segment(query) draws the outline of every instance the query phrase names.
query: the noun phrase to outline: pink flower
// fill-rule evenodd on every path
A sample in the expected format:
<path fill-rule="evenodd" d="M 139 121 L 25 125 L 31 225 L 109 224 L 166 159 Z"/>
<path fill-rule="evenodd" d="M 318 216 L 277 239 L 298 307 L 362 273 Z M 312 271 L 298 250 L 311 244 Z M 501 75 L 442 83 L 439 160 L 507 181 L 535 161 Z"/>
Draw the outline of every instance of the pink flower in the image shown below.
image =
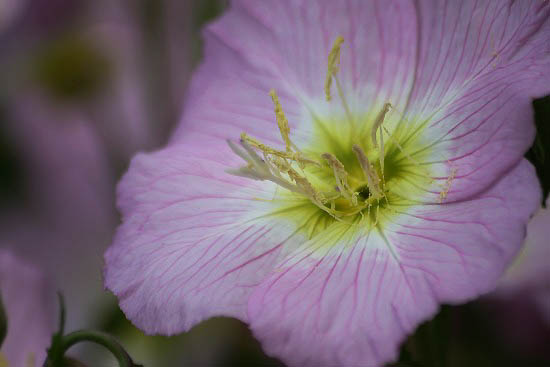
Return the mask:
<path fill-rule="evenodd" d="M 192 80 L 184 116 L 169 145 L 158 153 L 137 155 L 119 186 L 119 205 L 124 219 L 106 256 L 105 285 L 119 297 L 121 308 L 136 325 L 149 333 L 174 334 L 188 329 L 202 320 L 219 314 L 247 321 L 267 352 L 297 366 L 377 366 L 396 358 L 399 344 L 419 323 L 435 314 L 440 303 L 461 303 L 492 290 L 521 245 L 529 216 L 535 211 L 541 195 L 533 168 L 522 157 L 534 136 L 530 98 L 550 91 L 549 2 L 399 1 L 289 1 L 235 1 L 227 14 L 206 29 L 205 60 Z"/>
<path fill-rule="evenodd" d="M 41 366 L 46 356 L 46 349 L 50 343 L 53 332 L 54 295 L 43 275 L 37 268 L 23 262 L 8 251 L 0 250 L 0 289 L 7 318 L 8 325 L 6 338 L 0 350 L 0 365 L 5 366 L 17 367 L 21 366 L 36 367 Z"/>

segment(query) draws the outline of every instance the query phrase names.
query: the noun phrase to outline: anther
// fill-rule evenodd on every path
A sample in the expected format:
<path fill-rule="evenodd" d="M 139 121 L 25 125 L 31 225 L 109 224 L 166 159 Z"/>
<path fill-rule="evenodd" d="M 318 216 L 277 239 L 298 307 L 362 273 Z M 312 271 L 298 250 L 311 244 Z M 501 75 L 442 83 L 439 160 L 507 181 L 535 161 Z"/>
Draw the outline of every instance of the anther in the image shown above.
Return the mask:
<path fill-rule="evenodd" d="M 377 116 L 374 122 L 373 126 L 371 130 L 371 137 L 374 147 L 377 148 L 379 147 L 379 157 L 382 175 L 384 171 L 384 145 L 382 125 L 385 119 L 386 114 L 387 114 L 392 106 L 391 103 L 385 103 L 382 109 Z M 378 146 L 377 141 L 376 135 L 378 130 L 380 130 L 380 146 Z"/>
<path fill-rule="evenodd" d="M 378 147 L 376 135 L 378 130 L 382 125 L 385 119 L 386 114 L 387 114 L 392 106 L 391 103 L 385 103 L 382 109 L 377 116 L 374 122 L 373 126 L 371 130 L 371 137 L 374 147 L 376 148 Z M 381 136 L 381 141 L 382 139 L 382 134 L 380 134 Z"/>
<path fill-rule="evenodd" d="M 332 77 L 336 75 L 339 69 L 340 61 L 340 55 L 341 45 L 343 44 L 344 40 L 342 36 L 338 36 L 333 43 L 332 48 L 329 54 L 328 59 L 328 65 L 326 78 L 325 83 L 325 90 L 326 100 L 329 101 L 331 100 L 331 96 L 330 91 L 332 83 Z"/>
<path fill-rule="evenodd" d="M 331 100 L 331 88 L 333 79 L 334 79 L 338 93 L 340 99 L 344 108 L 347 118 L 353 129 L 355 124 L 355 123 L 348 104 L 345 98 L 343 89 L 338 79 L 336 74 L 338 73 L 340 64 L 340 55 L 341 45 L 343 44 L 344 40 L 342 36 L 338 36 L 335 40 L 332 47 L 328 57 L 328 61 L 327 72 L 325 82 L 325 92 L 326 100 L 329 101 Z"/>
<path fill-rule="evenodd" d="M 291 147 L 296 147 L 291 141 L 289 136 L 290 132 L 288 121 L 285 116 L 281 105 L 278 97 L 275 90 L 271 89 L 269 93 L 271 97 L 275 107 L 276 120 L 279 128 L 280 132 L 282 138 L 285 143 L 287 153 L 291 151 Z"/>

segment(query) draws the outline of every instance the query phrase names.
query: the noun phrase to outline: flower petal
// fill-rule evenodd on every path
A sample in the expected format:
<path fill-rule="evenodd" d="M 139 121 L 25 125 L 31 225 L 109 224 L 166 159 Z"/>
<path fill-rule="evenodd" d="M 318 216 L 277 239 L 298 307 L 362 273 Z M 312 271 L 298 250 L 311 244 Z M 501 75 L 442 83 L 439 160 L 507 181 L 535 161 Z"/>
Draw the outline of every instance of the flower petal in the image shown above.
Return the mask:
<path fill-rule="evenodd" d="M 327 109 L 342 113 L 335 86 L 333 90 L 334 102 L 325 102 L 324 86 L 327 70 L 327 62 L 332 43 L 339 35 L 344 37 L 339 76 L 345 96 L 352 110 L 361 115 L 378 108 L 390 98 L 394 105 L 404 107 L 413 82 L 416 50 L 416 27 L 413 5 L 405 2 L 363 1 L 349 1 L 344 7 L 339 1 L 271 1 L 233 1 L 231 8 L 218 20 L 207 27 L 205 33 L 205 59 L 193 79 L 182 123 L 176 133 L 176 140 L 193 130 L 210 134 L 221 133 L 215 126 L 223 126 L 223 136 L 237 136 L 244 129 L 252 135 L 276 143 L 280 140 L 274 127 L 273 105 L 267 94 L 273 87 L 278 93 L 294 134 L 309 134 L 311 114 L 323 115 Z"/>
<path fill-rule="evenodd" d="M 426 131 L 429 138 L 427 144 L 436 150 L 430 161 L 434 162 L 433 169 L 440 181 L 445 181 L 452 169 L 456 170 L 456 177 L 448 196 L 448 201 L 468 197 L 483 190 L 504 172 L 516 164 L 531 144 L 534 136 L 533 113 L 531 103 L 534 97 L 550 93 L 550 3 L 534 1 L 427 1 L 418 2 L 420 32 L 418 60 L 413 92 L 404 116 L 421 120 L 430 119 Z"/>
<path fill-rule="evenodd" d="M 172 334 L 186 330 L 205 318 L 219 315 L 234 316 L 246 321 L 246 304 L 248 294 L 271 270 L 286 248 L 302 241 L 291 226 L 266 218 L 274 191 L 274 185 L 229 175 L 223 170 L 236 165 L 234 155 L 223 154 L 208 156 L 207 151 L 217 147 L 207 142 L 203 152 L 190 151 L 188 147 L 175 146 L 150 155 L 140 154 L 133 160 L 130 169 L 119 186 L 119 206 L 125 218 L 115 237 L 114 243 L 105 254 L 105 286 L 118 296 L 121 308 L 136 325 L 148 333 Z"/>
<path fill-rule="evenodd" d="M 0 350 L 0 362 L 3 354 L 11 366 L 29 366 L 36 367 L 41 366 L 46 356 L 46 349 L 49 345 L 53 328 L 54 304 L 54 295 L 53 291 L 41 272 L 36 268 L 22 261 L 10 252 L 1 249 L 0 254 L 0 288 L 8 322 L 7 336 Z"/>
<path fill-rule="evenodd" d="M 377 231 L 345 237 L 343 227 L 329 228 L 326 233 L 306 243 L 282 262 L 271 276 L 255 289 L 250 298 L 249 315 L 252 330 L 261 341 L 267 353 L 281 357 L 288 365 L 305 366 L 377 366 L 396 358 L 400 342 L 422 321 L 433 315 L 439 303 L 463 302 L 492 289 L 507 265 L 520 247 L 528 218 L 537 207 L 537 195 L 524 195 L 539 190 L 534 170 L 527 161 L 523 161 L 491 189 L 471 201 L 444 205 L 428 205 L 416 207 Z"/>

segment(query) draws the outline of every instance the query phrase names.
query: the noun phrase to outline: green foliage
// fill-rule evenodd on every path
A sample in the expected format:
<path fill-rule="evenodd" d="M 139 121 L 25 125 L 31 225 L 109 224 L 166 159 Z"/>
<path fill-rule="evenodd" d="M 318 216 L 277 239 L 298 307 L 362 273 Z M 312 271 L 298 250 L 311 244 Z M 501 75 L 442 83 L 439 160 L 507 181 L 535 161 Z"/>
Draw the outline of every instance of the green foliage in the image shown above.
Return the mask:
<path fill-rule="evenodd" d="M 8 117 L 6 111 L 6 102 L 0 99 L 0 203 L 3 208 L 7 202 L 10 203 L 16 201 L 23 196 L 24 187 L 22 178 L 23 172 L 20 158 L 18 154 L 18 150 L 11 138 L 7 128 L 7 121 Z"/>
<path fill-rule="evenodd" d="M 5 312 L 1 294 L 0 292 L 0 347 L 1 347 L 5 338 L 7 334 L 7 316 Z"/>
<path fill-rule="evenodd" d="M 533 101 L 536 128 L 537 132 L 534 144 L 528 152 L 527 151 L 526 157 L 535 167 L 542 186 L 543 194 L 543 202 L 547 198 L 550 191 L 550 96 L 546 96 L 544 97 Z"/>
<path fill-rule="evenodd" d="M 503 319 L 497 317 L 498 311 L 513 311 L 511 304 L 488 299 L 481 299 L 459 306 L 452 306 L 444 305 L 434 318 L 420 325 L 410 337 L 403 343 L 398 361 L 386 367 L 485 367 L 489 366 L 508 367 L 526 366 L 533 367 L 548 367 L 550 361 L 543 355 L 529 355 L 510 342 L 502 332 L 516 332 L 510 329 L 510 325 L 503 323 Z M 521 314 L 513 317 L 521 317 Z"/>

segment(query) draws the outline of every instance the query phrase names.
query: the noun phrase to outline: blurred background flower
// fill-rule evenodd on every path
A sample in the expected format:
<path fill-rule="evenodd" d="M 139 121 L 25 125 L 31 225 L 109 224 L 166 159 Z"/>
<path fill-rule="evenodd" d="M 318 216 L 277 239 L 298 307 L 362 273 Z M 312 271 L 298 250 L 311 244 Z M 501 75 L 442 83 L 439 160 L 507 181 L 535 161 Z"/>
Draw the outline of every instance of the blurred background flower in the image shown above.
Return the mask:
<path fill-rule="evenodd" d="M 0 5 L 0 234 L 2 254 L 0 265 L 0 287 L 8 313 L 18 325 L 18 316 L 12 316 L 13 300 L 38 296 L 50 322 L 57 317 L 53 301 L 57 289 L 64 293 L 67 306 L 67 330 L 89 327 L 107 331 L 118 337 L 135 360 L 149 366 L 281 366 L 280 362 L 265 356 L 245 325 L 234 319 L 216 318 L 203 323 L 187 333 L 171 338 L 146 336 L 130 324 L 118 308 L 114 297 L 103 290 L 101 275 L 103 254 L 120 219 L 115 208 L 115 186 L 134 152 L 155 149 L 165 142 L 182 112 L 187 82 L 201 55 L 200 27 L 228 7 L 225 0 L 1 0 Z M 504 314 L 519 314 L 509 301 L 483 300 L 459 307 L 447 307 L 432 321 L 423 325 L 403 346 L 400 365 L 450 365 L 549 366 L 550 356 L 532 348 L 521 349 L 509 339 L 497 337 L 503 329 L 517 330 L 513 323 L 489 317 L 495 313 L 497 303 Z M 550 100 L 546 98 L 536 103 L 538 134 L 537 143 L 527 156 L 535 163 L 546 192 L 549 186 L 550 160 L 543 155 L 550 146 Z M 86 345 L 69 350 L 90 366 L 108 367 L 117 365 L 100 347 Z M 550 345 L 550 324 L 538 323 L 540 328 L 529 345 Z M 17 273 L 26 271 L 50 279 L 50 285 L 36 288 L 27 285 L 28 277 Z M 37 321 L 23 315 L 19 332 L 25 331 L 24 340 L 44 336 L 29 329 Z M 529 298 L 513 294 L 510 298 L 521 304 Z M 12 329 L 2 350 L 9 348 L 14 337 Z M 12 261 L 25 264 L 13 268 Z"/>
<path fill-rule="evenodd" d="M 2 233 L 13 245 L 13 250 L 41 265 L 52 275 L 55 285 L 67 294 L 67 302 L 76 312 L 69 313 L 68 328 L 90 324 L 98 307 L 107 300 L 102 288 L 100 273 L 102 250 L 109 241 L 112 229 L 118 220 L 113 202 L 115 181 L 131 155 L 139 149 L 150 149 L 162 141 L 164 132 L 169 130 L 169 116 L 160 121 L 145 113 L 149 102 L 143 92 L 148 89 L 141 71 L 139 50 L 142 45 L 139 21 L 124 2 L 48 1 L 28 1 L 20 16 L 4 34 L 2 65 L 3 90 L 1 96 L 3 121 L 2 135 L 8 146 L 6 151 L 16 159 L 5 175 L 8 182 L 4 197 L 8 204 L 2 206 Z M 180 73 L 189 73 L 193 62 L 191 58 L 182 61 Z M 183 32 L 181 42 L 186 45 L 190 38 Z"/>
<path fill-rule="evenodd" d="M 0 287 L 2 292 L 4 312 L 8 320 L 7 328 L 8 332 L 0 351 L 0 366 L 9 366 L 40 367 L 46 355 L 45 350 L 49 343 L 54 328 L 53 321 L 53 302 L 55 296 L 46 277 L 40 269 L 29 264 L 14 256 L 11 252 L 0 249 Z"/>

